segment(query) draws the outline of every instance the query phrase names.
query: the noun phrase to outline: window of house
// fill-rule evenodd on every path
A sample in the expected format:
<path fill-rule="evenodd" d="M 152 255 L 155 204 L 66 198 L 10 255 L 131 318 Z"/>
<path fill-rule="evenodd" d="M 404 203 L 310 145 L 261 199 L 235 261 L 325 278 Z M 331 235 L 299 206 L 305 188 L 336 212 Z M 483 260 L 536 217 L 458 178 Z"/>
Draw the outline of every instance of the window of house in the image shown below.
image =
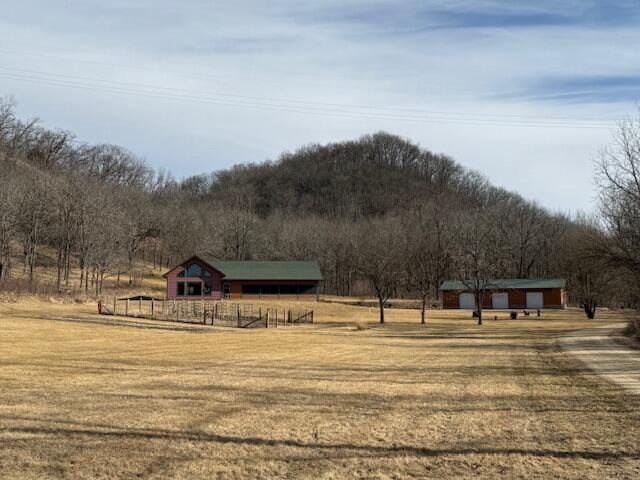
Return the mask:
<path fill-rule="evenodd" d="M 187 286 L 187 295 L 190 296 L 201 296 L 202 294 L 202 283 L 200 282 L 189 282 Z"/>
<path fill-rule="evenodd" d="M 178 282 L 177 285 L 177 295 L 180 296 L 184 296 L 185 294 L 185 283 L 183 282 Z"/>
<path fill-rule="evenodd" d="M 187 269 L 187 276 L 190 277 L 201 277 L 202 275 L 202 268 L 197 264 L 191 264 Z"/>
<path fill-rule="evenodd" d="M 213 289 L 213 285 L 211 281 L 208 281 L 204 283 L 204 291 L 203 289 L 204 295 L 211 295 Z"/>

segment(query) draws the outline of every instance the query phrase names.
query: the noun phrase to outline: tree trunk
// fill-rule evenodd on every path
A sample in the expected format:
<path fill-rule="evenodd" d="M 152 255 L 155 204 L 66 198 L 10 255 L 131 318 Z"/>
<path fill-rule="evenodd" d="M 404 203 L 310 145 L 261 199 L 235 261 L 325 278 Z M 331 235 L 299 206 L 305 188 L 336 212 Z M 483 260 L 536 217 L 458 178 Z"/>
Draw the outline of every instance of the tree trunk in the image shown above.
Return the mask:
<path fill-rule="evenodd" d="M 484 295 L 484 291 L 480 294 L 476 294 L 476 308 L 478 319 L 478 321 L 477 325 L 482 325 L 482 303 Z"/>
<path fill-rule="evenodd" d="M 426 324 L 426 301 L 427 295 L 425 294 L 423 294 L 422 299 L 421 318 L 421 323 L 422 325 Z"/>
<path fill-rule="evenodd" d="M 154 240 L 153 249 L 153 269 L 154 271 L 157 267 L 156 257 L 157 253 L 157 242 L 158 241 Z"/>
<path fill-rule="evenodd" d="M 84 280 L 84 274 L 85 264 L 84 259 L 80 259 L 80 279 L 79 286 L 80 284 L 80 289 L 82 289 Z"/>
<path fill-rule="evenodd" d="M 57 267 L 56 288 L 56 292 L 60 292 L 61 287 L 62 265 L 62 250 L 63 249 L 59 248 L 57 254 Z"/>
<path fill-rule="evenodd" d="M 69 280 L 71 268 L 71 250 L 72 248 L 70 243 L 67 243 L 65 254 L 66 259 L 65 264 L 65 273 L 64 278 L 65 282 L 65 286 L 69 286 Z"/>
<path fill-rule="evenodd" d="M 29 257 L 29 282 L 31 283 L 33 282 L 35 261 L 36 260 L 35 247 L 32 247 L 31 250 Z"/>
<path fill-rule="evenodd" d="M 591 320 L 595 318 L 597 306 L 597 302 L 596 302 L 591 299 L 582 302 L 582 306 L 587 318 Z"/>
<path fill-rule="evenodd" d="M 384 305 L 386 301 L 383 296 L 381 289 L 377 287 L 379 286 L 374 285 L 374 288 L 376 292 L 377 298 L 378 296 L 380 315 L 380 319 L 379 323 L 384 325 Z"/>

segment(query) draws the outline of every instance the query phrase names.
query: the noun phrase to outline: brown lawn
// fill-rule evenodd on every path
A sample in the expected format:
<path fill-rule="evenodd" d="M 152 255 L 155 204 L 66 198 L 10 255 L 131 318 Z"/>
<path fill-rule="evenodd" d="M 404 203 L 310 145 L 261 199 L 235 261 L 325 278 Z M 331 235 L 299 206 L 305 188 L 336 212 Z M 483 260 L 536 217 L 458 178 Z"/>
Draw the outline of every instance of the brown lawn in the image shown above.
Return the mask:
<path fill-rule="evenodd" d="M 430 312 L 429 326 L 417 325 L 418 311 L 391 310 L 386 327 L 357 331 L 349 322 L 375 318 L 375 309 L 316 303 L 318 325 L 256 330 L 197 328 L 187 331 L 154 329 L 154 321 L 135 321 L 137 326 L 101 324 L 112 318 L 95 316 L 93 305 L 63 305 L 31 301 L 0 306 L 0 479 L 86 478 L 289 478 L 293 479 L 410 478 L 559 478 L 594 479 L 640 477 L 640 401 L 616 386 L 580 370 L 576 360 L 557 346 L 558 337 L 569 330 L 611 323 L 622 317 L 604 313 L 598 322 L 585 322 L 576 311 L 545 313 L 543 318 L 512 321 L 490 315 L 482 328 L 460 312 Z"/>

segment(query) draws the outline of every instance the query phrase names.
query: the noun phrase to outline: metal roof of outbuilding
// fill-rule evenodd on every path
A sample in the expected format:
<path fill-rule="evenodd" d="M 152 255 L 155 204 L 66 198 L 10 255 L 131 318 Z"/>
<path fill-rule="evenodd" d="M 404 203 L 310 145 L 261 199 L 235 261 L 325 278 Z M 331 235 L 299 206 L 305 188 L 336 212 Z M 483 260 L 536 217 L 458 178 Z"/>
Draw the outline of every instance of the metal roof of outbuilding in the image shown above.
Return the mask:
<path fill-rule="evenodd" d="M 489 281 L 486 289 L 497 290 L 530 289 L 566 288 L 566 279 L 494 279 Z M 438 290 L 464 291 L 470 288 L 466 285 L 471 285 L 472 281 L 465 282 L 457 280 L 451 281 L 444 281 Z"/>

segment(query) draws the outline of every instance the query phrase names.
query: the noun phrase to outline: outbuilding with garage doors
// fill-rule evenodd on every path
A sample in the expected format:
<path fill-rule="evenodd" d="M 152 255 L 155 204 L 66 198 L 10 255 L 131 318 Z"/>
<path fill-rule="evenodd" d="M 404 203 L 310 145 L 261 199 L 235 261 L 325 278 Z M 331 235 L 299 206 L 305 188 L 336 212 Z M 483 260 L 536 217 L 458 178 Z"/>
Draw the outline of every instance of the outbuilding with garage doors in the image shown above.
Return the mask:
<path fill-rule="evenodd" d="M 566 280 L 562 279 L 497 279 L 490 281 L 484 295 L 482 307 L 486 309 L 566 309 Z M 465 309 L 476 310 L 476 305 L 474 295 L 467 286 L 468 282 L 456 281 L 444 281 L 440 288 L 442 295 L 443 309 Z"/>

